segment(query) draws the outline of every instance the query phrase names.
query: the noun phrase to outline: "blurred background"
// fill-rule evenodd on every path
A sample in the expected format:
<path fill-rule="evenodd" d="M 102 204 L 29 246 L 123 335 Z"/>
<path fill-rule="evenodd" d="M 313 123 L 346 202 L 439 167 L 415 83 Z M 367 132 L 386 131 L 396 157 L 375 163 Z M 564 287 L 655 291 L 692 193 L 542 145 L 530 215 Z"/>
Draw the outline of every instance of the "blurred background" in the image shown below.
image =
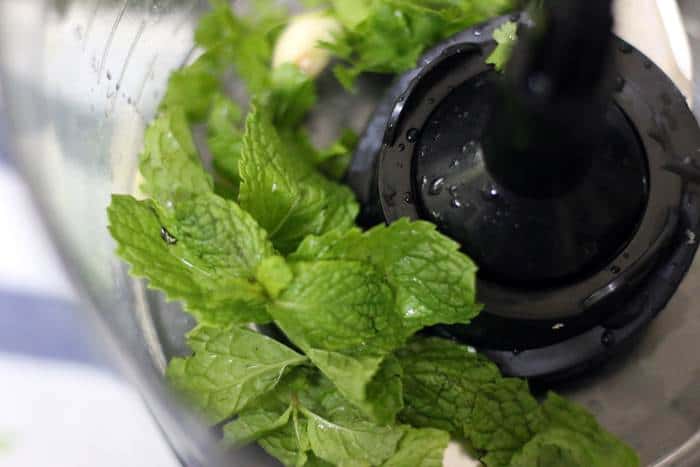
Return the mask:
<path fill-rule="evenodd" d="M 32 194 L 19 174 L 7 141 L 6 111 L 0 91 L 0 376 L 0 466 L 172 466 L 179 464 L 135 389 L 126 383 L 113 359 L 109 338 L 94 328 L 67 277 L 42 220 L 34 206 Z M 696 57 L 700 57 L 700 0 L 678 0 L 686 30 Z M 37 16 L 32 9 L 42 2 L 31 0 L 0 0 L 22 4 L 27 16 L 0 19 L 1 26 L 20 28 Z M 674 56 L 682 57 L 682 29 L 671 21 L 664 23 Z M 628 28 L 647 28 L 645 14 L 620 18 Z M 154 91 L 142 88 L 137 98 L 141 101 L 155 101 L 160 96 Z M 675 0 L 655 0 L 663 18 L 666 11 L 676 7 Z M 5 66 L 16 62 L 20 71 L 22 56 L 30 51 L 14 50 L 12 60 L 2 60 Z M 700 80 L 695 79 L 695 101 L 700 109 Z M 190 40 L 171 36 L 172 48 Z M 650 31 L 649 42 L 659 42 L 658 31 Z M 682 59 L 678 63 L 681 74 L 691 63 Z M 695 60 L 695 77 L 700 76 L 700 60 Z M 85 123 L 86 131 L 97 131 L 88 119 Z M 76 230 L 98 228 L 94 226 L 73 225 Z M 638 6 L 654 0 L 635 0 Z M 72 98 L 80 100 L 85 97 L 73 93 Z M 0 46 L 0 53 L 11 53 Z M 59 6 L 70 2 L 53 2 Z M 77 29 L 75 35 L 86 34 Z"/>

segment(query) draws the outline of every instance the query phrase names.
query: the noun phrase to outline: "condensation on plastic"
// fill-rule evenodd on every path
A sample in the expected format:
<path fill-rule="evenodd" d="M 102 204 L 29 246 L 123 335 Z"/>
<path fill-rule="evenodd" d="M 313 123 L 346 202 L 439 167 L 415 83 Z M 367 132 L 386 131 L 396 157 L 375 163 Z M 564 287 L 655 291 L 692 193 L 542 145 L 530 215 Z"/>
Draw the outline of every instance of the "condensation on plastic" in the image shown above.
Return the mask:
<path fill-rule="evenodd" d="M 30 185 L 72 277 L 86 301 L 87 317 L 139 389 L 183 464 L 193 466 L 273 465 L 257 448 L 225 454 L 216 445 L 216 437 L 170 397 L 163 382 L 162 374 L 167 358 L 182 351 L 184 333 L 193 323 L 174 305 L 165 305 L 157 294 L 147 293 L 142 282 L 129 279 L 124 265 L 112 255 L 114 245 L 107 232 L 105 210 L 112 192 L 132 192 L 144 126 L 153 116 L 170 71 L 193 59 L 192 33 L 199 13 L 207 6 L 205 0 L 1 0 L 0 5 L 0 79 L 10 127 L 12 151 Z M 587 406 L 608 428 L 624 437 L 640 452 L 645 462 L 658 466 L 696 466 L 700 461 L 700 361 L 697 351 L 700 334 L 700 316 L 693 300 L 700 295 L 700 270 L 695 267 L 663 315 L 632 352 L 593 375 L 560 390 Z M 352 101 L 353 112 L 332 112 L 349 121 L 331 121 L 358 127 L 372 109 L 372 95 Z M 319 119 L 315 132 L 330 132 L 329 119 Z M 347 101 L 330 97 L 331 107 L 350 105 Z"/>

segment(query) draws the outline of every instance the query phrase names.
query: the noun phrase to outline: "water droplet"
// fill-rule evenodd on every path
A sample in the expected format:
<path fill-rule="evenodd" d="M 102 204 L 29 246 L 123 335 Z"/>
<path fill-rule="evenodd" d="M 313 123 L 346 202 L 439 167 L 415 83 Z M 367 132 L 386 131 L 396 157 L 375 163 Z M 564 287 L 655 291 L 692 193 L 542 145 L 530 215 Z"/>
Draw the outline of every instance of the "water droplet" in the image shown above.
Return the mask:
<path fill-rule="evenodd" d="M 451 195 L 454 197 L 458 196 L 458 186 L 456 185 L 451 185 L 448 190 L 449 190 L 450 195 Z"/>
<path fill-rule="evenodd" d="M 428 180 L 427 176 L 422 176 L 421 179 L 421 187 L 423 188 L 428 185 Z"/>
<path fill-rule="evenodd" d="M 398 145 L 398 148 L 400 152 L 403 152 L 406 148 L 406 146 L 402 143 Z"/>
<path fill-rule="evenodd" d="M 517 356 L 518 355 L 522 352 L 518 349 L 513 349 L 512 351 L 513 355 Z"/>
<path fill-rule="evenodd" d="M 645 59 L 643 63 L 644 68 L 647 69 L 651 69 L 653 65 L 653 63 L 651 60 L 647 59 Z"/>
<path fill-rule="evenodd" d="M 562 329 L 566 326 L 565 325 L 564 323 L 558 323 L 553 326 L 552 325 L 552 330 L 557 331 Z"/>
<path fill-rule="evenodd" d="M 498 200 L 500 198 L 500 194 L 495 186 L 491 186 L 481 191 L 483 199 L 490 202 Z"/>
<path fill-rule="evenodd" d="M 411 143 L 415 143 L 416 142 L 418 138 L 419 132 L 416 128 L 412 128 L 407 131 L 406 139 Z"/>
<path fill-rule="evenodd" d="M 474 36 L 478 37 L 482 35 L 482 29 L 480 28 L 475 28 L 473 32 Z"/>
<path fill-rule="evenodd" d="M 116 91 L 119 91 L 121 87 L 119 83 L 117 83 L 115 87 Z"/>
<path fill-rule="evenodd" d="M 413 194 L 412 192 L 407 192 L 404 197 L 404 202 L 407 204 L 412 204 L 414 203 Z"/>
<path fill-rule="evenodd" d="M 460 208 L 462 207 L 462 203 L 456 198 L 453 198 L 451 202 L 451 206 L 455 208 Z"/>
<path fill-rule="evenodd" d="M 616 266 L 611 267 L 611 273 L 615 274 L 619 274 L 621 272 L 621 268 L 620 267 L 615 265 Z"/>
<path fill-rule="evenodd" d="M 633 47 L 629 44 L 625 42 L 621 42 L 619 49 L 623 54 L 628 54 L 634 51 Z"/>
<path fill-rule="evenodd" d="M 458 159 L 454 159 L 450 162 L 449 167 L 450 168 L 454 168 L 458 166 L 459 166 L 460 162 Z"/>
<path fill-rule="evenodd" d="M 106 76 L 108 80 L 111 80 L 112 78 L 111 72 L 109 70 L 106 72 Z"/>
<path fill-rule="evenodd" d="M 601 340 L 602 344 L 606 346 L 610 346 L 614 344 L 616 339 L 615 336 L 614 332 L 608 330 L 606 331 L 605 331 L 601 338 Z"/>
<path fill-rule="evenodd" d="M 175 245 L 178 241 L 165 227 L 161 227 L 160 234 L 161 237 L 166 244 L 171 245 Z"/>
<path fill-rule="evenodd" d="M 615 80 L 614 90 L 619 93 L 623 91 L 626 85 L 626 81 L 622 76 L 618 76 Z"/>
<path fill-rule="evenodd" d="M 442 191 L 444 187 L 445 182 L 445 178 L 444 177 L 440 177 L 440 178 L 435 179 L 432 183 L 429 189 L 429 194 L 435 196 L 435 195 L 439 195 Z"/>
<path fill-rule="evenodd" d="M 697 234 L 693 231 L 689 229 L 686 232 L 687 244 L 690 245 L 695 245 L 697 242 Z"/>
<path fill-rule="evenodd" d="M 434 143 L 435 142 L 438 142 L 441 138 L 441 133 L 436 133 L 433 138 Z"/>

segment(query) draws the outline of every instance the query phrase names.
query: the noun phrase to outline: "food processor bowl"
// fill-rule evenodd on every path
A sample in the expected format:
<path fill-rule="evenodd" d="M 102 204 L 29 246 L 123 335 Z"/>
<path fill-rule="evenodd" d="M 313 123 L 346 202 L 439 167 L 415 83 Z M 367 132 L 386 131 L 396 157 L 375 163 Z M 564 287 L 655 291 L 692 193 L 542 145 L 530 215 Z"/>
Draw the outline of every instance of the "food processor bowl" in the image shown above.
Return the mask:
<path fill-rule="evenodd" d="M 160 294 L 148 291 L 144 282 L 129 278 L 126 265 L 114 256 L 114 244 L 106 228 L 106 209 L 112 193 L 132 193 L 145 125 L 154 115 L 171 71 L 193 60 L 198 52 L 193 46 L 193 32 L 198 17 L 207 6 L 206 0 L 3 0 L 0 4 L 0 83 L 10 138 L 10 152 L 30 186 L 71 277 L 85 303 L 86 317 L 121 365 L 126 376 L 136 385 L 183 465 L 263 466 L 277 464 L 256 447 L 227 453 L 217 446 L 217 436 L 171 396 L 162 377 L 169 358 L 184 353 L 184 334 L 195 324 L 174 304 L 165 303 Z M 700 328 L 700 315 L 695 299 L 700 293 L 700 265 L 695 265 L 658 320 L 648 329 L 637 346 L 588 375 L 554 388 L 586 406 L 608 428 L 634 446 L 647 466 L 696 466 L 700 464 L 700 358 L 696 357 Z M 690 58 L 675 2 L 660 0 L 618 0 L 618 33 L 653 59 L 688 97 L 693 93 Z M 387 81 L 371 78 L 361 87 L 369 91 L 353 101 L 353 111 L 342 117 L 357 128 L 370 115 L 377 92 Z M 700 6 L 693 0 L 681 4 L 690 32 L 700 30 Z M 318 123 L 313 131 L 323 133 L 329 129 Z M 696 242 L 696 232 L 688 232 L 687 242 Z"/>

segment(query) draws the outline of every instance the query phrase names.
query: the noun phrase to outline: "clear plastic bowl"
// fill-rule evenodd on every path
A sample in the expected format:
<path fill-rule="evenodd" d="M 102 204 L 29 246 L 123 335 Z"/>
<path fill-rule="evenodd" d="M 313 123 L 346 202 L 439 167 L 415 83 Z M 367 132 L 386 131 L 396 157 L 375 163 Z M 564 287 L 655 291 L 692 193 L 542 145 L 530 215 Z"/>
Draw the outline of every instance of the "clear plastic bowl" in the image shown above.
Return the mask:
<path fill-rule="evenodd" d="M 11 149 L 33 192 L 73 279 L 86 303 L 86 317 L 93 320 L 95 330 L 119 359 L 128 377 L 136 384 L 178 456 L 185 465 L 275 465 L 256 448 L 226 454 L 216 446 L 216 438 L 187 411 L 172 400 L 161 378 L 168 358 L 182 350 L 184 332 L 193 324 L 175 305 L 165 305 L 159 295 L 147 292 L 142 282 L 128 278 L 124 264 L 113 255 L 114 245 L 107 231 L 105 209 L 113 192 L 131 193 L 145 124 L 152 118 L 170 72 L 193 58 L 192 32 L 201 11 L 207 6 L 205 0 L 59 0 L 51 1 L 3 0 L 0 4 L 0 78 L 10 127 Z M 636 447 L 646 464 L 658 466 L 700 466 L 700 314 L 694 298 L 700 295 L 700 269 L 695 266 L 668 307 L 634 350 L 594 374 L 558 390 L 588 407 L 605 426 Z M 689 66 L 677 39 L 669 41 L 663 26 L 674 23 L 654 9 L 656 0 L 620 0 L 619 8 L 635 8 L 635 15 L 623 17 L 618 26 L 633 37 L 626 37 L 659 60 L 687 93 L 692 86 L 682 76 Z M 355 125 L 371 112 L 371 98 L 353 103 Z M 689 24 L 700 24 L 700 7 L 695 0 L 685 0 Z"/>

